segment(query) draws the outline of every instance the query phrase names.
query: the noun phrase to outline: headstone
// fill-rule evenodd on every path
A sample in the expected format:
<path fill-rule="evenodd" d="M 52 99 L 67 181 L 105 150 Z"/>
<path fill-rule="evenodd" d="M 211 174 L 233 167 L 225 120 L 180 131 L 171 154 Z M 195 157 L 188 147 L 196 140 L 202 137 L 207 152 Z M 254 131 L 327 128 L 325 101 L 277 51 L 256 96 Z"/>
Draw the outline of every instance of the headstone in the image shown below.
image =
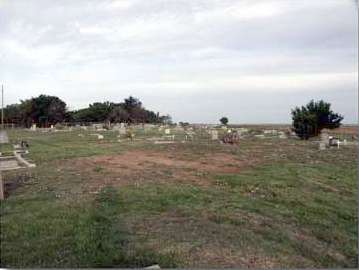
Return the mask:
<path fill-rule="evenodd" d="M 335 138 L 331 136 L 329 136 L 329 146 L 337 146 L 339 148 L 340 143 L 341 143 L 339 139 L 337 138 Z"/>
<path fill-rule="evenodd" d="M 165 129 L 165 134 L 168 135 L 172 132 L 171 131 L 170 129 Z"/>
<path fill-rule="evenodd" d="M 263 133 L 269 135 L 277 135 L 278 131 L 276 130 L 264 130 Z"/>
<path fill-rule="evenodd" d="M 153 124 L 144 124 L 144 129 L 151 129 L 157 127 Z"/>
<path fill-rule="evenodd" d="M 281 131 L 279 133 L 278 131 L 279 138 L 282 139 L 287 139 L 288 138 L 286 134 L 284 133 L 286 132 Z"/>
<path fill-rule="evenodd" d="M 211 139 L 214 140 L 218 140 L 218 131 L 216 130 L 212 130 L 211 133 Z"/>
<path fill-rule="evenodd" d="M 323 129 L 320 136 L 321 142 L 325 143 L 325 145 L 329 146 L 330 142 L 329 142 L 331 138 L 330 137 L 328 133 L 324 130 Z"/>
<path fill-rule="evenodd" d="M 121 125 L 117 123 L 111 128 L 114 130 L 119 130 L 121 127 Z"/>
<path fill-rule="evenodd" d="M 125 127 L 121 127 L 119 130 L 119 134 L 122 135 L 126 135 L 126 128 Z"/>
<path fill-rule="evenodd" d="M 246 128 L 238 128 L 238 131 L 242 133 L 247 133 L 249 130 Z"/>
<path fill-rule="evenodd" d="M 324 142 L 320 142 L 319 145 L 319 150 L 325 150 L 326 148 L 326 144 Z"/>
<path fill-rule="evenodd" d="M 102 130 L 103 128 L 103 124 L 92 124 L 92 128 L 96 130 Z"/>
<path fill-rule="evenodd" d="M 104 139 L 104 136 L 100 134 L 98 134 L 98 139 L 100 140 Z"/>
<path fill-rule="evenodd" d="M 32 131 L 36 131 L 36 124 L 32 124 L 31 129 Z"/>
<path fill-rule="evenodd" d="M 157 264 L 153 265 L 152 265 L 145 268 L 146 269 L 161 269 L 161 267 Z"/>

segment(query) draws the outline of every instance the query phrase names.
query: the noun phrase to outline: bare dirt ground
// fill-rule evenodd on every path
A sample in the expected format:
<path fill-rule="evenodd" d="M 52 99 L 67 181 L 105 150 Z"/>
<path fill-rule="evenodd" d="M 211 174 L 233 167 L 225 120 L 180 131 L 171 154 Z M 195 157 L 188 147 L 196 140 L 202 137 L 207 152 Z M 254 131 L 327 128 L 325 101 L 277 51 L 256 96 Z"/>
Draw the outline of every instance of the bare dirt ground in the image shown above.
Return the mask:
<path fill-rule="evenodd" d="M 70 161 L 63 161 L 61 165 L 63 169 L 76 171 L 90 175 L 88 185 L 91 191 L 95 191 L 109 184 L 116 186 L 131 185 L 140 185 L 146 183 L 167 183 L 171 182 L 196 184 L 202 186 L 207 186 L 211 184 L 207 176 L 211 174 L 217 174 L 222 173 L 233 174 L 238 173 L 244 168 L 253 163 L 253 161 L 246 161 L 240 160 L 234 155 L 225 153 L 209 154 L 200 157 L 194 160 L 189 160 L 184 157 L 174 153 L 149 150 L 131 150 L 119 155 L 105 155 L 92 157 L 73 159 Z"/>

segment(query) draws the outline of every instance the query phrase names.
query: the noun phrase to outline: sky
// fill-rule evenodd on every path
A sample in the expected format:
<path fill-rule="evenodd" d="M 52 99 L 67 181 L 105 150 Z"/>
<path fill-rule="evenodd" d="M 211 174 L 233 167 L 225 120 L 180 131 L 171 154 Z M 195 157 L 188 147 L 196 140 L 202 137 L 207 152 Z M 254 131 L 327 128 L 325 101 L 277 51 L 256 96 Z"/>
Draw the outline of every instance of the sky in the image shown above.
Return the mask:
<path fill-rule="evenodd" d="M 296 106 L 303 105 L 312 100 L 324 99 L 332 104 L 332 109 L 345 116 L 344 123 L 358 123 L 358 7 L 355 0 L 119 0 L 52 0 L 0 0 L 0 82 L 5 86 L 5 105 L 42 94 L 55 95 L 64 100 L 70 109 L 79 109 L 97 101 L 107 101 L 120 102 L 130 95 L 139 98 L 146 108 L 165 114 L 170 114 L 175 122 L 181 121 L 197 123 L 217 123 L 222 116 L 228 116 L 230 123 L 291 123 L 290 110 Z"/>

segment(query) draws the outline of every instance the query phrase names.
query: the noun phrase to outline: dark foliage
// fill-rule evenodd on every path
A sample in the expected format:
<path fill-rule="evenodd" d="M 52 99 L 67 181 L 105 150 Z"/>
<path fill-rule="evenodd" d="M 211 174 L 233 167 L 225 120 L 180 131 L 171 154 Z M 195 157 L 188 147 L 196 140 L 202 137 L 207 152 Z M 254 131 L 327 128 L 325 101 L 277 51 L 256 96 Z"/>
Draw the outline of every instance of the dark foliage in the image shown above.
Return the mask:
<path fill-rule="evenodd" d="M 306 106 L 298 107 L 292 110 L 293 129 L 298 136 L 302 139 L 308 139 L 315 136 L 319 135 L 322 129 L 326 128 L 331 129 L 338 128 L 340 125 L 344 117 L 339 114 L 335 113 L 330 109 L 331 105 L 330 103 L 327 103 L 322 100 L 315 102 L 312 99 Z"/>
<path fill-rule="evenodd" d="M 83 123 L 94 122 L 105 122 L 118 123 L 122 122 L 131 123 L 164 123 L 171 122 L 170 115 L 162 116 L 158 113 L 145 109 L 140 100 L 131 96 L 121 103 L 105 102 L 96 102 L 90 105 L 86 108 L 74 111 L 68 111 L 66 108 L 66 103 L 57 97 L 52 96 L 40 95 L 39 97 L 23 100 L 18 104 L 9 105 L 4 109 L 5 123 L 12 123 L 28 127 L 33 123 L 35 123 L 40 126 L 45 127 L 61 122 Z"/>

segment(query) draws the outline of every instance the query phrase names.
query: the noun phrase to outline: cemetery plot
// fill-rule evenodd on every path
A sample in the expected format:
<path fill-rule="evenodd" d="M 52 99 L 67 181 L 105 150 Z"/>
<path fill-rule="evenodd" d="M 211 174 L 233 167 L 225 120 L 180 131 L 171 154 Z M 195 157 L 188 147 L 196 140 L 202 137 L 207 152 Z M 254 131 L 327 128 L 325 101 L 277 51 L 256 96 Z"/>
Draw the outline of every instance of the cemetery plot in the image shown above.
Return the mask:
<path fill-rule="evenodd" d="M 36 167 L 25 170 L 3 172 L 7 197 L 1 204 L 1 267 L 144 267 L 158 264 L 161 268 L 240 267 L 265 268 L 314 267 L 357 267 L 357 144 L 348 134 L 348 144 L 337 147 L 326 146 L 324 151 L 318 149 L 319 138 L 307 141 L 300 140 L 285 132 L 285 127 L 202 127 L 192 126 L 183 128 L 150 126 L 127 127 L 120 125 L 105 131 L 101 127 L 84 129 L 79 126 L 65 132 L 42 132 L 41 129 L 8 131 L 10 143 L 25 141 L 30 145 L 26 159 L 36 162 Z M 237 143 L 220 143 L 226 134 L 236 134 Z M 128 129 L 135 134 L 132 141 L 127 135 Z M 172 142 L 167 144 L 154 144 L 155 141 Z M 340 138 L 341 134 L 329 134 Z M 166 137 L 175 135 L 173 140 Z"/>

